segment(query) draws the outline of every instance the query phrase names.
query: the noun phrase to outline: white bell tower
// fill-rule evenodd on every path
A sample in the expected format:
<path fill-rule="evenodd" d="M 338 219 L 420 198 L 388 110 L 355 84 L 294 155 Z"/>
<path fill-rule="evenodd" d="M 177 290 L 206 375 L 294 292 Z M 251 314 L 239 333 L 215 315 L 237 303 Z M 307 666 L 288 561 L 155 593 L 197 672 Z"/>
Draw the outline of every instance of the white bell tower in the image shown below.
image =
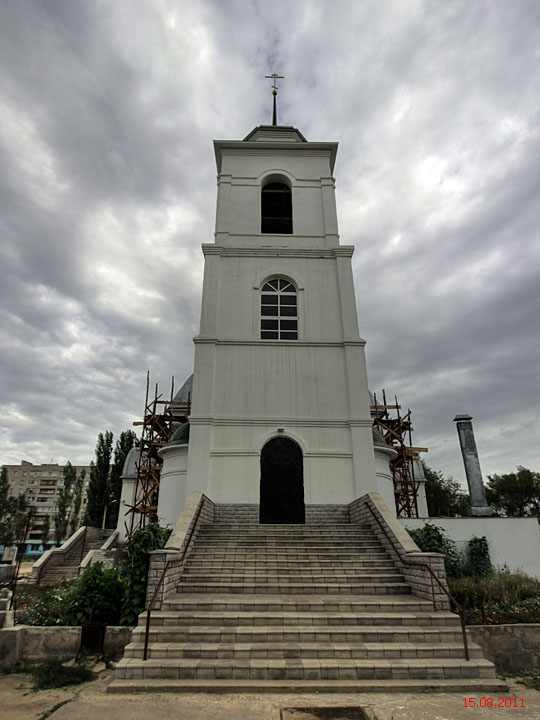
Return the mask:
<path fill-rule="evenodd" d="M 308 142 L 296 128 L 283 126 L 259 126 L 242 141 L 214 141 L 218 180 L 215 242 L 203 245 L 205 264 L 200 333 L 195 339 L 193 398 L 185 491 L 205 493 L 215 502 L 258 503 L 275 479 L 278 505 L 288 505 L 286 493 L 294 474 L 299 474 L 304 503 L 348 503 L 364 493 L 378 491 L 363 340 L 359 334 L 351 262 L 354 247 L 339 244 L 333 172 L 338 143 Z"/>

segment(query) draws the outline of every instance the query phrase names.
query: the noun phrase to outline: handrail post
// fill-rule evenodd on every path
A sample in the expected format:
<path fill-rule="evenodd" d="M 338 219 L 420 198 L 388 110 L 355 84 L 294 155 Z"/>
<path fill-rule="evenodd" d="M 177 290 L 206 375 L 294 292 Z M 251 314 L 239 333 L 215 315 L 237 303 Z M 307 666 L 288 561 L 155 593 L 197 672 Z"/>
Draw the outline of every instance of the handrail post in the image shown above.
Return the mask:
<path fill-rule="evenodd" d="M 365 504 L 397 556 L 400 563 L 404 565 L 412 565 L 421 567 L 423 569 L 427 569 L 431 576 L 432 594 L 434 609 L 436 610 L 435 596 L 433 586 L 434 579 L 447 596 L 456 609 L 459 616 L 461 625 L 465 659 L 468 662 L 470 658 L 469 653 L 464 614 L 462 609 L 444 585 L 428 563 L 417 563 L 406 558 L 404 560 L 399 553 L 394 542 L 384 527 L 374 511 L 368 503 Z"/>
<path fill-rule="evenodd" d="M 170 567 L 182 564 L 185 558 L 195 530 L 197 526 L 202 509 L 204 505 L 204 495 L 200 503 L 192 526 L 188 537 L 184 545 L 184 549 L 181 557 L 176 559 L 167 561 L 149 604 L 147 610 L 143 657 L 143 661 L 147 660 L 150 654 L 149 647 L 149 638 L 151 614 L 154 605 L 159 591 L 164 582 L 166 574 Z"/>

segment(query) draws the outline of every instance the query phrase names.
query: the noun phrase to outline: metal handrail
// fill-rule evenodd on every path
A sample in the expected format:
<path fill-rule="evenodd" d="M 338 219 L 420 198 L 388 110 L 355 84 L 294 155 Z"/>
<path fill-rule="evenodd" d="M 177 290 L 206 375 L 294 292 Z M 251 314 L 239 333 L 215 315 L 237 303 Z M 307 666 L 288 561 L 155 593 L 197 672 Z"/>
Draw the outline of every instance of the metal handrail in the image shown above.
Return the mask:
<path fill-rule="evenodd" d="M 413 566 L 428 570 L 432 577 L 447 596 L 457 611 L 460 619 L 465 658 L 466 662 L 470 660 L 464 615 L 462 608 L 452 596 L 428 563 L 422 562 L 416 562 L 410 559 L 402 558 L 394 542 L 370 505 L 366 503 L 366 505 L 398 557 L 399 561 L 404 564 Z M 434 596 L 433 585 L 432 581 L 432 592 L 434 608 L 437 609 Z"/>
<path fill-rule="evenodd" d="M 204 504 L 204 498 L 202 498 L 188 537 L 187 541 L 184 546 L 184 550 L 181 557 L 166 562 L 164 569 L 156 587 L 154 593 L 147 609 L 143 658 L 143 660 L 147 660 L 149 656 L 149 637 L 151 614 L 154 605 L 159 591 L 163 583 L 168 570 L 172 567 L 183 563 L 193 536 L 196 527 Z"/>

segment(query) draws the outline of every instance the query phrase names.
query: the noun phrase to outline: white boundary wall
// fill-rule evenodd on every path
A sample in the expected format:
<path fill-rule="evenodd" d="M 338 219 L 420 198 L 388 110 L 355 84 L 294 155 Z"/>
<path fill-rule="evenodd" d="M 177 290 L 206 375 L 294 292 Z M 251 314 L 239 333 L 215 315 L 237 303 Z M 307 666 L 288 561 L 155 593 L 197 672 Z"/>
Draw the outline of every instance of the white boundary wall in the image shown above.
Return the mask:
<path fill-rule="evenodd" d="M 540 578 L 540 524 L 536 518 L 489 518 L 485 517 L 465 518 L 399 518 L 402 525 L 408 529 L 421 528 L 425 522 L 430 522 L 446 531 L 450 538 L 455 541 L 467 541 L 474 536 L 480 537 L 485 536 L 488 541 L 492 564 L 498 567 L 506 565 L 510 571 L 522 571 L 532 576 Z"/>

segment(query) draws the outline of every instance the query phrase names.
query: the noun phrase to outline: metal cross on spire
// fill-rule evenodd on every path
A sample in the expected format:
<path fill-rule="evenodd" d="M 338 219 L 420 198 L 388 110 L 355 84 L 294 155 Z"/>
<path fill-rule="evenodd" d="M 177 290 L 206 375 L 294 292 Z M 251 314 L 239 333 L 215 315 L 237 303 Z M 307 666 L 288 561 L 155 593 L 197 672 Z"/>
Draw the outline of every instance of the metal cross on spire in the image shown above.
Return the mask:
<path fill-rule="evenodd" d="M 278 88 L 276 84 L 276 79 L 284 79 L 284 76 L 280 76 L 275 73 L 271 73 L 273 74 L 265 76 L 265 78 L 273 80 L 272 90 L 273 98 L 273 112 L 272 125 L 277 127 L 277 118 L 276 99 Z"/>

